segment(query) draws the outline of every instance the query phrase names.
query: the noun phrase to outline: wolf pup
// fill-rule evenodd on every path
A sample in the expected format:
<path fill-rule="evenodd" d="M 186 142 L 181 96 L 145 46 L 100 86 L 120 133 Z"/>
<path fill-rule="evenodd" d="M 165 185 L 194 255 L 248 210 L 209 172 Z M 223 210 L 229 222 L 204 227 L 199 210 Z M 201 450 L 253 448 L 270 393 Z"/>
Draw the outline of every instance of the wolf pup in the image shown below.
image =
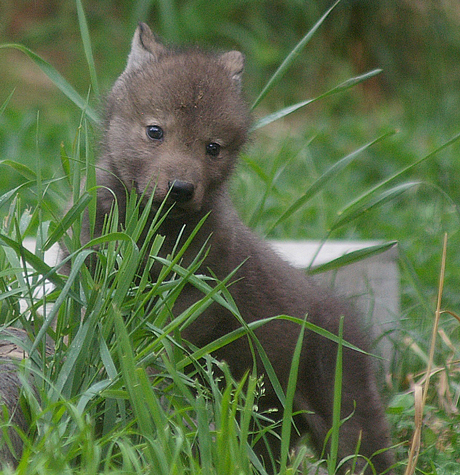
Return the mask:
<path fill-rule="evenodd" d="M 172 253 L 180 232 L 184 241 L 204 216 L 210 213 L 184 255 L 184 265 L 190 263 L 206 242 L 210 249 L 200 271 L 222 279 L 241 265 L 229 289 L 246 323 L 282 314 L 304 319 L 308 314 L 308 321 L 338 335 L 340 317 L 344 315 L 344 339 L 365 350 L 368 348 L 367 337 L 360 332 L 357 315 L 347 304 L 286 263 L 240 221 L 228 194 L 228 180 L 235 166 L 238 154 L 247 139 L 250 122 L 249 112 L 241 93 L 244 55 L 236 51 L 214 54 L 196 49 L 176 50 L 165 47 L 157 40 L 147 25 L 140 23 L 135 33 L 126 68 L 114 85 L 108 97 L 101 159 L 97 168 L 98 195 L 95 235 L 101 234 L 105 217 L 117 200 L 123 224 L 128 193 L 135 191 L 139 196 L 152 197 L 156 208 L 166 199 L 168 204 L 175 204 L 158 231 L 165 237 L 161 255 Z M 370 359 L 359 352 L 344 348 L 342 416 L 354 415 L 341 426 L 339 457 L 354 454 L 358 444 L 360 453 L 370 458 L 379 474 L 388 469 L 394 461 L 390 451 L 372 454 L 389 446 L 389 434 Z M 295 423 L 301 435 L 308 431 L 316 448 L 320 453 L 332 420 L 333 388 L 337 345 L 313 332 L 307 332 L 304 338 L 295 398 Z M 286 389 L 293 354 L 300 330 L 299 325 L 282 320 L 276 320 L 259 328 L 255 333 L 271 362 L 282 386 Z M 185 339 L 200 347 L 240 327 L 235 317 L 215 302 L 182 334 Z M 248 341 L 242 338 L 218 351 L 216 356 L 227 362 L 234 376 L 238 378 L 254 365 Z M 179 314 L 204 295 L 190 284 L 183 290 L 172 312 Z M 260 409 L 277 408 L 281 418 L 283 407 L 266 377 L 266 395 L 260 399 Z M 275 457 L 279 457 L 280 441 L 273 436 L 271 450 Z M 269 465 L 264 443 L 255 449 Z M 88 222 L 83 229 L 84 239 L 89 239 L 90 231 Z"/>

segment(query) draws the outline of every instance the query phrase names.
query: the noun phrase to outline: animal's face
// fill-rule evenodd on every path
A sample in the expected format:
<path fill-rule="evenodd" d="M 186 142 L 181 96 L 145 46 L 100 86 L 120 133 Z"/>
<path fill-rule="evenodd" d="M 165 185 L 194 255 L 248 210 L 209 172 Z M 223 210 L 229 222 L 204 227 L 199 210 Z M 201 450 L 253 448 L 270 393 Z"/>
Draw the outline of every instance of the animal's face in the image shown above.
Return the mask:
<path fill-rule="evenodd" d="M 167 50 L 146 33 L 145 26 L 135 36 L 127 68 L 116 83 L 109 98 L 109 113 L 106 143 L 111 162 L 115 164 L 118 176 L 129 189 L 134 187 L 139 194 L 145 193 L 148 197 L 154 190 L 156 203 L 162 201 L 168 193 L 182 210 L 197 211 L 212 199 L 212 194 L 228 177 L 235 163 L 238 152 L 246 140 L 249 123 L 248 112 L 240 93 L 240 78 L 244 60 L 240 53 L 232 52 L 218 56 L 206 54 L 196 50 L 176 53 Z"/>

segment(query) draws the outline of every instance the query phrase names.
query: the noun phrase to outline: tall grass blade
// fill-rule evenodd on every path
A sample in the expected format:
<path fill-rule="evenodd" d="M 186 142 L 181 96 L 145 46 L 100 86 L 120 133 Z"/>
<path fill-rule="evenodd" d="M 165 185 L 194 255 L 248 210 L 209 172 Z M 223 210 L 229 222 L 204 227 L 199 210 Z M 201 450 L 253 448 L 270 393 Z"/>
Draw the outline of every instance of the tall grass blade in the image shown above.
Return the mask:
<path fill-rule="evenodd" d="M 43 278 L 49 280 L 59 288 L 63 288 L 65 284 L 64 280 L 56 274 L 55 269 L 46 264 L 44 261 L 27 249 L 20 243 L 0 233 L 0 242 L 11 248 L 35 269 L 39 274 L 43 275 Z M 76 295 L 73 296 L 78 299 Z"/>
<path fill-rule="evenodd" d="M 441 313 L 441 307 L 443 291 L 445 280 L 445 274 L 447 247 L 447 233 L 444 234 L 440 273 L 437 297 L 437 302 L 431 337 L 430 349 L 427 367 L 425 373 L 425 378 L 422 389 L 422 383 L 417 383 L 414 388 L 415 410 L 415 429 L 413 434 L 409 451 L 408 462 L 404 475 L 412 475 L 415 473 L 418 459 L 420 453 L 423 424 L 423 418 L 431 377 L 437 338 Z"/>
<path fill-rule="evenodd" d="M 248 444 L 251 421 L 252 421 L 254 413 L 254 403 L 257 389 L 258 379 L 255 375 L 250 375 L 248 378 L 248 382 L 246 394 L 247 394 L 245 404 L 243 408 L 240 420 L 240 452 L 242 460 L 248 460 Z M 249 463 L 245 473 L 249 473 Z"/>
<path fill-rule="evenodd" d="M 265 187 L 263 196 L 253 213 L 249 221 L 249 226 L 254 228 L 259 221 L 263 213 L 265 205 L 276 182 L 283 172 L 295 158 L 294 155 L 286 160 L 284 160 L 284 155 L 280 154 L 273 164 L 270 171 L 269 175 L 263 174 L 265 175 L 260 177 L 265 181 Z M 251 163 L 247 163 L 253 168 L 254 169 Z"/>
<path fill-rule="evenodd" d="M 241 337 L 248 334 L 248 330 L 243 327 L 235 330 L 194 351 L 190 358 L 188 358 L 177 364 L 177 368 L 182 368 L 189 364 L 190 359 L 197 360 L 208 354 L 210 354 Z M 246 324 L 249 330 L 253 331 L 275 319 L 287 320 L 305 327 L 307 330 L 312 331 L 338 344 L 340 340 L 338 336 L 322 328 L 307 321 L 297 318 L 284 315 L 279 315 L 281 316 L 271 317 Z M 351 344 L 344 340 L 342 343 L 343 346 L 363 354 L 369 356 L 370 354 Z M 280 400 L 284 403 L 284 397 Z"/>
<path fill-rule="evenodd" d="M 214 445 L 210 431 L 208 409 L 202 389 L 198 394 L 195 405 L 197 416 L 197 423 L 198 443 L 200 454 L 201 467 L 204 473 L 212 473 L 212 459 L 213 445 Z"/>
<path fill-rule="evenodd" d="M 252 109 L 256 108 L 258 104 L 262 101 L 271 89 L 279 82 L 286 72 L 296 59 L 303 49 L 309 42 L 319 28 L 335 7 L 339 4 L 341 0 L 337 0 L 316 23 L 309 32 L 305 35 L 284 60 L 270 79 L 252 105 Z"/>
<path fill-rule="evenodd" d="M 97 183 L 96 174 L 95 158 L 91 151 L 90 134 L 88 129 L 89 125 L 87 120 L 84 121 L 85 139 L 85 159 L 86 191 L 90 194 L 93 199 L 88 204 L 88 218 L 91 230 L 95 229 L 97 209 L 97 191 L 98 187 Z"/>
<path fill-rule="evenodd" d="M 159 451 L 155 451 L 155 443 L 147 443 L 147 449 L 149 456 L 158 469 L 166 464 L 165 458 L 169 455 L 168 445 L 164 438 L 167 434 L 161 432 L 164 431 L 164 416 L 158 406 L 150 413 L 149 406 L 151 407 L 153 394 L 143 368 L 137 368 L 133 350 L 125 323 L 118 307 L 114 305 L 112 309 L 116 335 L 118 342 L 117 348 L 120 360 L 123 380 L 126 386 L 135 415 L 137 424 L 142 435 L 148 439 L 152 439 L 155 434 L 159 436 L 160 444 Z M 153 424 L 152 416 L 157 417 L 158 428 Z M 146 399 L 150 404 L 145 404 Z M 159 473 L 163 473 L 160 469 Z"/>
<path fill-rule="evenodd" d="M 79 199 L 71 208 L 60 221 L 57 227 L 48 238 L 43 247 L 43 250 L 47 250 L 60 239 L 63 235 L 77 219 L 80 219 L 81 215 L 86 208 L 89 202 L 92 198 L 86 191 Z"/>
<path fill-rule="evenodd" d="M 304 341 L 304 335 L 306 327 L 302 325 L 300 328 L 300 332 L 297 341 L 292 360 L 289 376 L 283 415 L 281 438 L 281 460 L 280 471 L 282 474 L 286 470 L 289 453 L 292 427 L 293 422 L 292 418 L 294 401 L 298 375 L 298 370 L 301 358 L 301 354 Z"/>
<path fill-rule="evenodd" d="M 72 340 L 66 352 L 65 360 L 59 369 L 54 389 L 53 395 L 51 399 L 55 401 L 62 396 L 67 399 L 71 396 L 75 378 L 80 376 L 80 372 L 84 370 L 81 359 L 85 364 L 86 351 L 90 346 L 89 342 L 92 337 L 92 326 L 90 320 L 88 319 L 79 327 L 75 336 Z"/>
<path fill-rule="evenodd" d="M 266 116 L 256 121 L 251 128 L 251 132 L 263 127 L 292 113 L 312 103 L 316 102 L 325 98 L 344 91 L 378 74 L 379 74 L 383 71 L 379 69 L 376 69 L 354 78 L 351 78 L 341 83 L 332 89 L 312 99 L 309 99 L 287 107 Z"/>
<path fill-rule="evenodd" d="M 333 421 L 332 425 L 330 454 L 329 454 L 327 463 L 329 475 L 334 475 L 337 467 L 339 443 L 339 431 L 341 423 L 341 410 L 342 388 L 342 365 L 343 343 L 343 331 L 344 317 L 342 316 L 339 322 L 339 338 L 337 352 L 334 385 Z"/>
<path fill-rule="evenodd" d="M 0 107 L 0 116 L 3 114 L 7 107 L 10 101 L 14 94 L 15 90 L 13 88 L 13 90 L 6 99 Z"/>
<path fill-rule="evenodd" d="M 123 302 L 134 279 L 140 263 L 139 261 L 140 253 L 136 245 L 131 241 L 129 241 L 124 248 L 124 257 L 117 275 L 114 285 L 116 285 L 116 289 L 114 294 L 112 304 L 121 308 Z"/>
<path fill-rule="evenodd" d="M 369 247 L 350 252 L 334 260 L 313 268 L 308 272 L 311 274 L 315 274 L 337 269 L 341 267 L 355 263 L 383 253 L 397 245 L 397 241 L 390 241 L 390 242 Z"/>
<path fill-rule="evenodd" d="M 232 439 L 235 418 L 231 408 L 231 400 L 232 386 L 228 383 L 220 399 L 220 417 L 218 421 L 218 432 L 219 434 L 217 442 L 217 452 L 219 455 L 217 462 L 217 473 L 224 473 L 228 467 L 232 467 L 233 463 L 233 437 Z"/>
<path fill-rule="evenodd" d="M 97 97 L 100 93 L 97 76 L 91 44 L 91 40 L 85 14 L 81 0 L 76 0 L 76 4 L 79 23 L 80 31 L 86 58 L 89 70 L 91 80 L 92 88 Z"/>
<path fill-rule="evenodd" d="M 38 55 L 25 46 L 18 44 L 5 44 L 0 45 L 0 49 L 7 48 L 17 49 L 27 55 L 58 88 L 62 92 L 78 107 L 87 115 L 89 119 L 96 123 L 100 123 L 100 117 L 92 107 L 88 105 L 86 100 L 81 97 L 78 93 L 62 75 L 52 66 Z"/>
<path fill-rule="evenodd" d="M 37 179 L 37 175 L 32 169 L 25 165 L 21 163 L 12 160 L 6 159 L 0 161 L 0 165 L 4 165 L 8 166 L 16 171 L 26 178 L 28 180 L 35 180 Z"/>
<path fill-rule="evenodd" d="M 92 399 L 100 394 L 112 384 L 112 382 L 110 379 L 98 381 L 87 389 L 81 396 L 78 402 L 77 406 L 77 410 L 82 414 L 88 404 Z"/>
<path fill-rule="evenodd" d="M 70 184 L 70 174 L 71 176 L 70 167 L 70 161 L 65 149 L 64 143 L 62 141 L 60 149 L 60 155 L 61 165 L 64 172 L 64 176 L 69 184 Z"/>
<path fill-rule="evenodd" d="M 88 255 L 94 252 L 88 250 L 80 253 L 76 258 L 72 266 L 70 274 L 57 299 L 52 309 L 46 318 L 37 335 L 36 339 L 32 348 L 31 353 L 35 350 L 40 342 L 44 337 L 48 329 L 53 322 L 61 306 L 64 302 L 66 298 L 71 297 L 73 301 L 81 305 L 83 304 L 82 300 L 79 297 L 72 293 L 72 286 L 74 281 L 78 276 L 80 269 Z"/>
<path fill-rule="evenodd" d="M 361 203 L 366 201 L 371 196 L 403 175 L 407 173 L 422 163 L 428 160 L 443 150 L 449 147 L 460 140 L 460 133 L 459 133 L 434 150 L 412 164 L 405 167 L 393 175 L 379 183 L 375 186 L 349 203 L 339 214 L 344 214 L 353 208 L 358 208 Z"/>
<path fill-rule="evenodd" d="M 337 176 L 344 168 L 355 160 L 360 153 L 364 151 L 395 133 L 396 132 L 388 132 L 351 153 L 340 160 L 333 165 L 310 186 L 303 195 L 294 202 L 275 222 L 269 229 L 266 234 L 268 235 L 276 227 L 290 217 L 315 195 L 319 192 L 323 190 L 327 183 Z"/>
<path fill-rule="evenodd" d="M 315 102 L 320 99 L 320 96 L 312 99 L 305 100 L 290 106 L 284 108 L 259 119 L 251 126 L 250 131 L 252 132 L 268 125 L 275 121 L 285 117 L 310 104 Z"/>
<path fill-rule="evenodd" d="M 85 244 L 83 248 L 96 248 L 104 244 L 109 242 L 124 241 L 130 242 L 135 245 L 131 237 L 125 233 L 121 232 L 111 232 L 95 238 Z"/>
<path fill-rule="evenodd" d="M 422 305 L 426 314 L 430 314 L 433 310 L 432 306 L 431 297 L 426 291 L 422 284 L 418 275 L 407 255 L 404 250 L 400 250 L 399 257 L 398 261 L 403 274 L 405 280 L 407 280 L 409 288 L 411 288 L 415 293 L 417 297 L 417 301 Z"/>
<path fill-rule="evenodd" d="M 375 189 L 365 193 L 354 204 L 354 206 L 349 205 L 343 210 L 339 212 L 339 217 L 329 230 L 331 232 L 341 227 L 362 216 L 374 208 L 382 205 L 396 198 L 410 189 L 420 186 L 422 182 L 406 182 L 384 191 L 376 194 Z"/>
<path fill-rule="evenodd" d="M 30 187 L 34 185 L 36 183 L 33 181 L 28 181 L 12 189 L 0 196 L 0 209 L 3 204 L 4 204 L 8 202 L 12 197 L 16 197 L 18 193 L 21 189 Z"/>

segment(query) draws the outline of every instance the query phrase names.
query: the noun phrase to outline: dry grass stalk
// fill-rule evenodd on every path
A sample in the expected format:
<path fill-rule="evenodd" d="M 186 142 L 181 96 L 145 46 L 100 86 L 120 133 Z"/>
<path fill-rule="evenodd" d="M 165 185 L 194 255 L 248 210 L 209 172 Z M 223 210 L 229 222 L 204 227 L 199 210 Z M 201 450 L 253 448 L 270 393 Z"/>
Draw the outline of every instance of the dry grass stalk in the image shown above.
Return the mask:
<path fill-rule="evenodd" d="M 444 237 L 442 258 L 436 311 L 432 334 L 431 344 L 429 357 L 423 389 L 421 384 L 415 384 L 414 390 L 415 406 L 415 429 L 410 449 L 407 468 L 404 475 L 414 475 L 420 449 L 423 418 L 423 412 L 425 405 L 431 376 L 436 340 L 441 312 L 441 304 L 444 281 L 447 243 L 447 233 Z"/>

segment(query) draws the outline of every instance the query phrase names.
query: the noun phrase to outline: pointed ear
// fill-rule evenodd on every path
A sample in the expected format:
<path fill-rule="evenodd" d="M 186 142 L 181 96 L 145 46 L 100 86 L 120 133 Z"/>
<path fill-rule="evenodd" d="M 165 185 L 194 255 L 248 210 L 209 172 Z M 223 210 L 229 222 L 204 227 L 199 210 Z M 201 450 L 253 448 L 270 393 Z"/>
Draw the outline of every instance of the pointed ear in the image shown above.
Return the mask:
<path fill-rule="evenodd" d="M 136 69 L 149 60 L 157 60 L 160 55 L 166 50 L 162 44 L 158 42 L 151 30 L 145 23 L 139 23 L 134 35 L 132 42 L 131 50 L 128 57 L 127 65 L 125 71 Z"/>
<path fill-rule="evenodd" d="M 245 59 L 243 54 L 238 51 L 230 51 L 220 55 L 219 60 L 223 65 L 230 75 L 232 80 L 238 88 L 241 88 L 243 69 L 244 71 L 244 63 Z"/>

